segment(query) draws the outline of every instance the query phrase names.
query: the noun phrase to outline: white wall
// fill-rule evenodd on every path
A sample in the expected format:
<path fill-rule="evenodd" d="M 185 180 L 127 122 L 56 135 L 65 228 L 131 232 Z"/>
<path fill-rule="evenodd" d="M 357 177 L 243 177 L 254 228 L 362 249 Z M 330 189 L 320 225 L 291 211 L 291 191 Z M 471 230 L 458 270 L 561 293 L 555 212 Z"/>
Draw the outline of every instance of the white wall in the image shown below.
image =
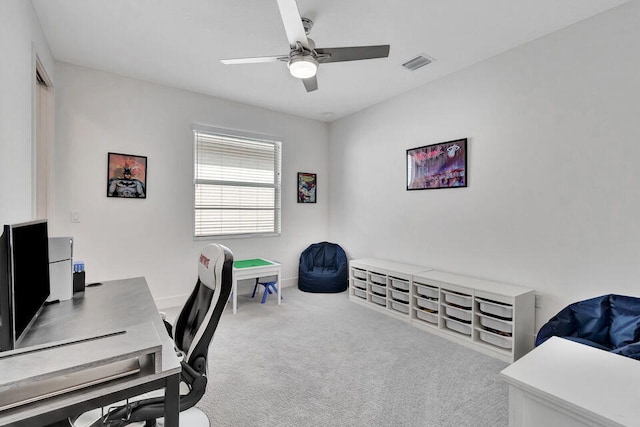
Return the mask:
<path fill-rule="evenodd" d="M 0 224 L 29 221 L 34 218 L 35 212 L 33 202 L 33 126 L 35 67 L 36 55 L 40 58 L 50 77 L 54 78 L 54 64 L 47 44 L 30 1 L 20 0 L 1 0 L 0 5 L 0 201 Z"/>
<path fill-rule="evenodd" d="M 282 233 L 280 237 L 216 240 L 230 247 L 237 259 L 263 257 L 281 261 L 283 268 L 284 285 L 296 285 L 299 253 L 310 243 L 326 239 L 328 231 L 328 203 L 325 194 L 329 180 L 327 174 L 328 128 L 326 124 L 206 96 L 63 63 L 57 63 L 56 109 L 56 207 L 54 223 L 58 234 L 75 237 L 75 256 L 85 261 L 88 282 L 135 276 L 145 276 L 154 296 L 161 306 L 180 304 L 195 284 L 197 254 L 207 241 L 193 241 L 193 216 L 193 137 L 191 126 L 195 123 L 278 136 L 283 141 L 282 198 Z M 148 191 L 146 200 L 106 198 L 107 155 L 108 151 L 148 156 Z M 316 205 L 295 203 L 297 171 L 318 172 L 320 196 Z M 70 223 L 71 211 L 79 211 L 80 223 Z"/>
<path fill-rule="evenodd" d="M 55 82 L 56 96 L 55 212 L 51 227 L 54 234 L 76 237 L 76 254 L 88 264 L 88 281 L 146 275 L 156 299 L 177 303 L 192 286 L 195 254 L 204 243 L 191 239 L 191 124 L 195 122 L 281 136 L 284 142 L 283 167 L 283 232 L 282 237 L 223 241 L 240 257 L 266 256 L 282 261 L 288 285 L 296 275 L 298 253 L 309 243 L 328 238 L 342 244 L 351 257 L 378 256 L 534 287 L 542 295 L 537 325 L 567 302 L 608 292 L 640 295 L 635 286 L 640 268 L 636 259 L 640 240 L 639 162 L 640 64 L 640 1 L 631 3 L 481 63 L 422 88 L 332 124 L 329 132 L 324 124 L 248 106 L 64 64 L 54 64 L 29 1 L 3 0 L 0 6 L 0 223 L 32 219 L 33 76 L 36 53 Z M 470 186 L 463 190 L 405 191 L 405 149 L 461 137 L 470 138 Z M 105 198 L 106 154 L 109 150 L 149 156 L 149 197 L 142 201 Z M 320 182 L 318 205 L 295 204 L 295 172 L 318 172 Z M 80 224 L 70 223 L 70 210 L 80 211 Z"/>
<path fill-rule="evenodd" d="M 488 60 L 426 86 L 332 124 L 330 128 L 330 237 L 344 246 L 351 258 L 370 257 L 387 258 L 531 287 L 541 294 L 542 309 L 537 310 L 538 327 L 568 302 L 611 292 L 640 296 L 640 125 L 640 2 L 633 2 Z M 405 170 L 405 149 L 464 137 L 469 137 L 469 187 L 465 189 L 406 191 Z"/>

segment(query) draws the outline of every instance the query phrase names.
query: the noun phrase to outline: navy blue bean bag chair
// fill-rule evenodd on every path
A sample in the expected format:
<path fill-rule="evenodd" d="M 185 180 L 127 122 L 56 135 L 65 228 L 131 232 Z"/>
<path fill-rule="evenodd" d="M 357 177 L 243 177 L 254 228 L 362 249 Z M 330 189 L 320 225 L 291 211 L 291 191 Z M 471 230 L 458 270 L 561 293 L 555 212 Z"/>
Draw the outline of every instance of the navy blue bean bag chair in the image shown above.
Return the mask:
<path fill-rule="evenodd" d="M 610 294 L 574 303 L 566 307 L 541 328 L 536 339 L 536 346 L 540 345 L 552 336 L 557 336 L 631 358 L 640 360 L 640 298 Z"/>
<path fill-rule="evenodd" d="M 345 291 L 348 286 L 348 263 L 346 255 L 344 251 L 338 244 L 326 242 L 322 242 L 311 245 L 303 251 L 300 257 L 299 268 L 298 285 L 299 289 L 305 292 L 324 293 L 336 293 Z"/>

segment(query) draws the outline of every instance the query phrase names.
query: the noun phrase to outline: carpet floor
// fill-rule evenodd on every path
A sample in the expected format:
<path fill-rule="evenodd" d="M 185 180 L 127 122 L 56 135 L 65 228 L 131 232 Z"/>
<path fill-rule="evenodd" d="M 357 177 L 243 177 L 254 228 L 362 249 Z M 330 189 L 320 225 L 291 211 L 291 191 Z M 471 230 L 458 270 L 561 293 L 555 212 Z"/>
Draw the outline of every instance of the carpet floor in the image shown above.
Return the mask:
<path fill-rule="evenodd" d="M 508 425 L 508 403 L 507 386 L 497 375 L 508 364 L 349 301 L 347 294 L 308 294 L 293 288 L 284 288 L 282 305 L 277 306 L 275 296 L 269 296 L 265 304 L 260 304 L 260 299 L 240 294 L 237 314 L 233 315 L 229 304 L 209 350 L 209 382 L 206 394 L 198 405 L 210 418 L 212 426 L 368 426 L 499 427 Z"/>

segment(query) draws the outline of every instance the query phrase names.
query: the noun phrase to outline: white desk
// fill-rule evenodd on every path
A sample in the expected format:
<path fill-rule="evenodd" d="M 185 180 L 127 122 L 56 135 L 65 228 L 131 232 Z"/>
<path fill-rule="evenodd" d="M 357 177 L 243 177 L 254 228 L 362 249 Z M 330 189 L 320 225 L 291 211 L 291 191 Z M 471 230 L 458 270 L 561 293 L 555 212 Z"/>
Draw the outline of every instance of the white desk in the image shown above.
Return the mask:
<path fill-rule="evenodd" d="M 234 262 L 232 277 L 232 299 L 233 313 L 237 313 L 237 285 L 239 280 L 254 279 L 258 279 L 261 277 L 276 276 L 277 300 L 279 306 L 281 303 L 281 287 L 280 283 L 281 273 L 281 265 L 276 262 L 263 259 L 254 259 L 250 260 L 239 260 Z"/>
<path fill-rule="evenodd" d="M 553 337 L 502 371 L 500 375 L 509 385 L 509 426 L 514 427 L 537 427 L 541 426 L 558 427 L 599 426 L 640 426 L 640 361 L 631 359 L 557 337 Z"/>
<path fill-rule="evenodd" d="M 25 427 L 43 426 L 63 420 L 70 416 L 154 390 L 165 388 L 165 404 L 166 408 L 165 425 L 177 427 L 179 422 L 179 389 L 181 366 L 175 354 L 173 340 L 168 336 L 144 277 L 106 282 L 100 286 L 90 288 L 70 300 L 47 306 L 38 317 L 20 345 L 24 348 L 103 333 L 149 322 L 153 323 L 162 347 L 161 365 L 158 372 L 143 372 L 91 386 L 46 399 L 33 402 L 14 408 L 0 411 L 0 426 Z"/>

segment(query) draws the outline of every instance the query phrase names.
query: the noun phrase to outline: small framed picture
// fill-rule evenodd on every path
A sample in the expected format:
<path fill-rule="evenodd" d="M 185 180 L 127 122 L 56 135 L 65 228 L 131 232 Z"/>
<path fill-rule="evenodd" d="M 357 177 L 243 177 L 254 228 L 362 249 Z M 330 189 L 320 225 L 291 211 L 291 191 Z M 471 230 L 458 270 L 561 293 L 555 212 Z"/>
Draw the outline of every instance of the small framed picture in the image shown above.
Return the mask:
<path fill-rule="evenodd" d="M 132 198 L 138 198 L 142 199 L 146 198 L 147 191 L 147 156 L 142 156 L 108 152 L 108 159 L 107 197 Z"/>
<path fill-rule="evenodd" d="M 297 182 L 298 194 L 297 203 L 316 203 L 316 197 L 317 177 L 315 173 L 310 173 L 298 172 L 297 177 Z"/>

